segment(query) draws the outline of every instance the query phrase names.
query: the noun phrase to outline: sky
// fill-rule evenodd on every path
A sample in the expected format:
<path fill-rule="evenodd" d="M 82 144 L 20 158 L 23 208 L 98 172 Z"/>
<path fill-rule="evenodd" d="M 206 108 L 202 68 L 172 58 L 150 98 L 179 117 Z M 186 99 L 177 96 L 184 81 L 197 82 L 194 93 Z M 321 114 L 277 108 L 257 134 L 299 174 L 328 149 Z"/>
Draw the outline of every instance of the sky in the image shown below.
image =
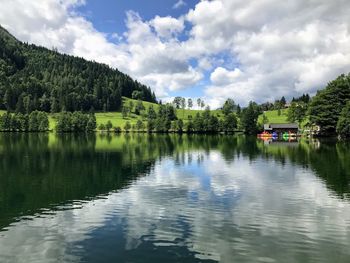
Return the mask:
<path fill-rule="evenodd" d="M 118 69 L 152 88 L 160 100 L 169 101 L 176 96 L 196 98 L 200 97 L 213 108 L 219 107 L 228 98 L 232 98 L 237 104 L 246 105 L 251 99 L 258 102 L 273 101 L 284 96 L 288 99 L 306 93 L 313 94 L 339 75 L 350 72 L 350 0 L 261 0 L 257 1 L 241 0 L 111 0 L 0 0 L 0 24 L 20 40 L 51 48 L 56 48 L 61 52 L 104 63 Z"/>

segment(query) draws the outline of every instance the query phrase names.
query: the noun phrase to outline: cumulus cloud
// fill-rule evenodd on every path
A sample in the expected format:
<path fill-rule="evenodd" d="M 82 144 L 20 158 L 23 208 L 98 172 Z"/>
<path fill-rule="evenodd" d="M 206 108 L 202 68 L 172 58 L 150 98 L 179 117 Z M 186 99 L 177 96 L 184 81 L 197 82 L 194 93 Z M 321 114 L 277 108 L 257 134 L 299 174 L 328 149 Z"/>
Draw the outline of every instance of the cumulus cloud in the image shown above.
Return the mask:
<path fill-rule="evenodd" d="M 217 67 L 211 74 L 210 78 L 212 83 L 219 86 L 227 85 L 233 82 L 242 75 L 241 69 L 237 68 L 232 71 L 230 71 L 222 67 Z"/>
<path fill-rule="evenodd" d="M 196 5 L 194 9 L 189 11 L 187 18 L 193 25 L 191 32 L 191 38 L 186 44 L 188 49 L 201 54 L 208 54 L 226 52 L 228 56 L 236 58 L 241 73 L 239 78 L 230 76 L 224 65 L 214 70 L 211 75 L 211 83 L 206 90 L 206 95 L 218 102 L 222 103 L 225 97 L 234 97 L 238 102 L 246 103 L 250 100 L 256 100 L 260 102 L 267 100 L 273 100 L 283 95 L 289 97 L 305 92 L 313 94 L 338 75 L 350 71 L 350 35 L 349 31 L 350 21 L 348 14 L 350 10 L 350 3 L 342 0 L 332 1 L 294 1 L 288 3 L 274 0 L 264 1 L 217 0 L 213 1 L 202 1 Z M 201 43 L 200 48 L 195 48 Z"/>
<path fill-rule="evenodd" d="M 150 23 L 155 29 L 158 35 L 162 37 L 166 37 L 166 38 L 170 37 L 174 34 L 176 34 L 183 31 L 184 29 L 184 23 L 182 19 L 176 19 L 172 17 L 169 16 L 165 17 L 161 17 L 157 16 L 152 20 L 151 19 Z"/>
<path fill-rule="evenodd" d="M 141 81 L 148 84 L 157 91 L 157 95 L 161 97 L 167 96 L 169 91 L 177 90 L 195 85 L 203 76 L 201 71 L 189 65 L 189 56 L 182 51 L 182 43 L 173 35 L 183 30 L 183 21 L 174 18 L 166 17 L 156 17 L 150 22 L 144 21 L 136 12 L 128 12 L 127 26 L 128 30 L 125 34 L 127 41 L 125 48 L 128 52 L 129 56 L 129 64 L 127 71 Z"/>
<path fill-rule="evenodd" d="M 91 22 L 74 11 L 76 7 L 85 3 L 81 0 L 12 1 L 0 0 L 0 23 L 21 40 L 49 47 L 56 47 L 59 51 L 106 63 L 151 86 L 159 97 L 172 96 L 171 91 L 203 85 L 203 75 L 210 75 L 210 82 L 204 84 L 204 93 L 206 100 L 213 107 L 219 106 L 227 97 L 232 97 L 241 104 L 246 104 L 250 99 L 260 102 L 277 99 L 282 96 L 291 97 L 306 92 L 313 94 L 338 75 L 350 71 L 350 2 L 345 0 L 327 1 L 298 0 L 289 2 L 274 0 L 254 1 L 232 0 L 202 0 L 181 17 L 157 16 L 145 22 L 138 13 L 130 11 L 126 14 L 126 32 L 113 43 L 107 39 L 112 36 L 96 30 Z M 186 2 L 180 0 L 173 6 L 178 8 Z"/>

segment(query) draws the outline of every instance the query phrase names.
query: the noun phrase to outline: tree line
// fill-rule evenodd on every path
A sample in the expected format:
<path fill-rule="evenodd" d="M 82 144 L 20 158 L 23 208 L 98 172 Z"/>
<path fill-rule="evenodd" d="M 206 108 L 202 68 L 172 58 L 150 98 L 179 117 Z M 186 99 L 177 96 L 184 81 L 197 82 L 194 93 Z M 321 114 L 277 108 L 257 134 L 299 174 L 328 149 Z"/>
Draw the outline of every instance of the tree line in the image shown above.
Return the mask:
<path fill-rule="evenodd" d="M 166 104 L 160 104 L 157 111 L 156 111 L 152 105 L 148 108 L 145 114 L 146 121 L 138 120 L 136 124 L 132 125 L 127 121 L 123 129 L 126 131 L 134 131 L 151 132 L 166 133 L 170 132 L 183 133 L 206 133 L 229 132 L 234 132 L 238 126 L 238 119 L 236 113 L 232 110 L 225 113 L 223 117 L 219 117 L 218 114 L 210 110 L 208 105 L 205 110 L 201 112 L 197 112 L 194 117 L 188 116 L 189 119 L 185 122 L 182 118 L 178 118 L 176 114 L 177 105 L 168 103 Z M 116 129 L 119 131 L 122 129 L 118 128 Z"/>
<path fill-rule="evenodd" d="M 70 112 L 62 112 L 58 114 L 56 124 L 56 131 L 60 133 L 73 132 L 94 132 L 96 128 L 96 118 L 94 113 L 84 114 L 86 113 L 79 112 L 77 111 L 72 113 Z"/>
<path fill-rule="evenodd" d="M 34 111 L 29 114 L 24 114 L 20 113 L 12 114 L 8 112 L 5 113 L 0 116 L 0 131 L 7 132 L 43 132 L 49 130 L 49 122 L 47 113 L 38 111 Z"/>
<path fill-rule="evenodd" d="M 49 131 L 49 120 L 47 112 L 34 111 L 29 114 L 15 113 L 15 114 L 8 112 L 0 115 L 0 131 L 5 132 L 44 132 Z M 56 121 L 56 132 L 60 133 L 67 132 L 92 132 L 96 130 L 96 118 L 94 113 L 90 113 L 86 114 L 81 112 L 62 112 L 55 115 Z"/>

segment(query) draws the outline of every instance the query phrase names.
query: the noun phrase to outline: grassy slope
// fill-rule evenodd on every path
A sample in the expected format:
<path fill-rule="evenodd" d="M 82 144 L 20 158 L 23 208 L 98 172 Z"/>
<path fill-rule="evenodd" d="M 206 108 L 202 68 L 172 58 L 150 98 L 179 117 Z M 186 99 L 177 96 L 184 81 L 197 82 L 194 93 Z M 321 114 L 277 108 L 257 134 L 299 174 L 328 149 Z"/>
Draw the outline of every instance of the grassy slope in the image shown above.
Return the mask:
<path fill-rule="evenodd" d="M 187 109 L 183 110 L 181 109 L 177 109 L 177 116 L 179 119 L 183 119 L 184 121 L 188 121 L 188 116 L 192 115 L 192 119 L 198 112 L 200 113 L 204 111 L 200 110 L 191 110 Z M 144 107 L 145 105 L 146 111 L 152 104 L 156 112 L 157 110 L 158 112 L 159 105 L 154 103 L 147 102 L 143 102 Z M 123 97 L 123 102 L 126 103 L 127 106 L 130 101 L 131 101 L 134 103 L 134 107 L 136 105 L 137 101 L 129 98 Z M 219 117 L 222 117 L 223 115 L 221 111 L 219 110 L 215 110 L 211 112 Z"/>
<path fill-rule="evenodd" d="M 114 127 L 119 127 L 123 128 L 126 122 L 129 121 L 131 125 L 136 124 L 137 120 L 139 119 L 145 122 L 147 121 L 143 117 L 132 113 L 127 116 L 124 120 L 121 112 L 97 112 L 96 114 L 97 126 L 101 124 L 101 123 L 106 124 L 110 120 Z M 186 110 L 178 109 L 177 112 L 177 117 L 184 120 L 184 122 L 188 122 L 188 117 L 190 114 L 193 118 L 198 112 L 203 112 L 200 110 L 192 110 L 184 109 Z M 56 123 L 56 118 L 55 114 L 49 114 L 49 124 L 50 130 L 54 130 Z M 159 106 L 158 104 L 143 101 L 143 105 L 145 106 L 146 110 L 152 105 L 157 113 Z M 127 105 L 129 105 L 129 102 L 132 101 L 135 107 L 137 100 L 132 99 L 123 97 L 123 102 Z M 215 114 L 219 117 L 224 116 L 220 110 L 216 110 L 211 112 Z M 1 115 L 7 111 L 0 110 Z"/>
<path fill-rule="evenodd" d="M 278 110 L 268 111 L 265 112 L 266 117 L 267 116 L 269 124 L 270 123 L 289 123 L 289 121 L 287 119 L 287 109 L 283 109 L 282 111 L 281 109 L 281 114 L 282 115 L 278 116 Z M 263 123 L 262 122 L 263 115 L 260 115 L 259 118 L 259 123 Z"/>

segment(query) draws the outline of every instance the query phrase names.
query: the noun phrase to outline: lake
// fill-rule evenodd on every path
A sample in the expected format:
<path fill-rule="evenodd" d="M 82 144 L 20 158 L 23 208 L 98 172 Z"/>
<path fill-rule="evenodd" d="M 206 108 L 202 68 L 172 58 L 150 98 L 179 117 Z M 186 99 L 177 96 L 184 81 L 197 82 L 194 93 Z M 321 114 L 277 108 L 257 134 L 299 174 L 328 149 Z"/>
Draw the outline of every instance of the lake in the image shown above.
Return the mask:
<path fill-rule="evenodd" d="M 15 134 L 0 134 L 0 262 L 319 262 L 350 262 L 350 143 L 334 141 L 302 140 L 298 142 L 264 142 L 252 137 L 215 135 L 149 135 L 137 134 L 115 135 L 99 134 L 91 135 Z"/>

